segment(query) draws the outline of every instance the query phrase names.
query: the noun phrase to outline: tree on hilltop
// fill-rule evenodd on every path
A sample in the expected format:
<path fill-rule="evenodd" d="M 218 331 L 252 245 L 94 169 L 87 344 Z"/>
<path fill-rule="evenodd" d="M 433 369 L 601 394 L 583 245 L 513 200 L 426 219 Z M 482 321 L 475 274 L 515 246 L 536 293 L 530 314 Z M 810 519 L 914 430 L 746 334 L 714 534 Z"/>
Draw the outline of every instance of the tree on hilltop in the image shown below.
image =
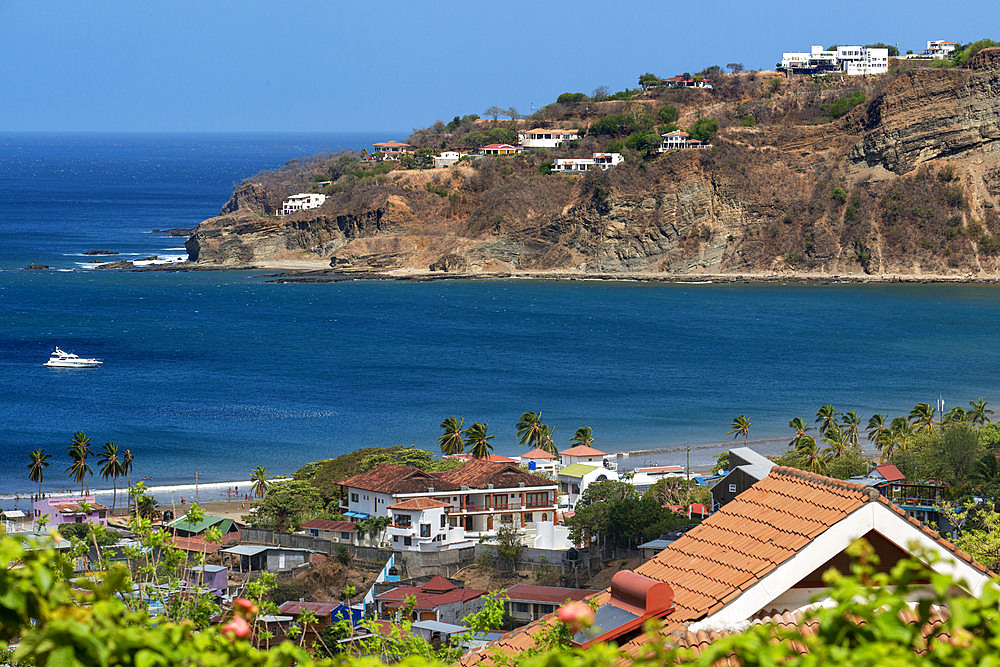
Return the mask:
<path fill-rule="evenodd" d="M 506 110 L 496 105 L 492 105 L 484 111 L 484 115 L 491 118 L 495 123 L 501 115 L 504 115 Z"/>

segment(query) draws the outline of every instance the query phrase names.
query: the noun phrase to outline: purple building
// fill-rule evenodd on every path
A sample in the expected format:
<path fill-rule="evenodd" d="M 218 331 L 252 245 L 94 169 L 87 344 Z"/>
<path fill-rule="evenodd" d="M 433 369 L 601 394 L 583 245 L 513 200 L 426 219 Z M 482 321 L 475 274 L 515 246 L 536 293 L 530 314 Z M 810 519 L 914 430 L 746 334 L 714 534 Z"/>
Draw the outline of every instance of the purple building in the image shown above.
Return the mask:
<path fill-rule="evenodd" d="M 209 589 L 216 597 L 224 597 L 228 591 L 228 577 L 229 571 L 228 567 L 213 565 L 205 565 L 193 567 L 187 570 L 187 581 L 191 587 L 203 587 Z"/>
<path fill-rule="evenodd" d="M 56 526 L 69 523 L 91 523 L 103 525 L 107 525 L 108 508 L 95 502 L 95 496 L 68 496 L 47 498 L 34 502 L 33 506 L 35 522 L 44 515 L 49 514 L 49 523 Z M 80 506 L 82 502 L 87 504 L 86 510 Z"/>

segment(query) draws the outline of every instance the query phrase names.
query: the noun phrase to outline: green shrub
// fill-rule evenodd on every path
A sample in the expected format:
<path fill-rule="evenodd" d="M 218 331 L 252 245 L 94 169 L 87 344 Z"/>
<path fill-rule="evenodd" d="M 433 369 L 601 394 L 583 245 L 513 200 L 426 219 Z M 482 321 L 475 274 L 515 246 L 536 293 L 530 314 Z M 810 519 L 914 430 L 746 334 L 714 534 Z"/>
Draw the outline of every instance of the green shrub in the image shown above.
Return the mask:
<path fill-rule="evenodd" d="M 654 130 L 646 130 L 633 133 L 626 138 L 624 142 L 625 147 L 643 153 L 650 153 L 658 149 L 661 143 L 661 136 Z"/>
<path fill-rule="evenodd" d="M 439 197 L 446 198 L 448 197 L 449 192 L 447 187 L 443 185 L 438 185 L 430 183 L 425 184 L 425 189 L 429 192 L 438 195 Z"/>
<path fill-rule="evenodd" d="M 709 143 L 719 128 L 719 123 L 714 117 L 706 117 L 697 120 L 689 131 L 691 138 L 697 139 L 704 143 Z"/>
<path fill-rule="evenodd" d="M 589 100 L 588 96 L 583 93 L 577 92 L 578 93 L 573 93 L 565 92 L 567 93 L 560 94 L 557 99 L 557 103 L 568 104 L 576 104 L 590 101 Z"/>
<path fill-rule="evenodd" d="M 663 123 L 671 124 L 676 122 L 679 118 L 679 113 L 676 107 L 667 105 L 663 105 L 658 110 L 658 114 Z"/>
<path fill-rule="evenodd" d="M 849 96 L 841 98 L 835 101 L 827 106 L 827 112 L 831 119 L 836 119 L 845 115 L 851 110 L 857 106 L 865 102 L 866 98 L 865 93 L 860 90 Z"/>
<path fill-rule="evenodd" d="M 1000 238 L 989 234 L 984 234 L 979 241 L 979 250 L 984 254 L 990 256 L 995 256 L 1000 254 Z"/>
<path fill-rule="evenodd" d="M 755 118 L 749 115 L 745 115 L 741 117 L 739 122 L 741 126 L 746 127 L 751 127 L 755 125 Z"/>
<path fill-rule="evenodd" d="M 847 194 L 844 189 L 839 187 L 834 187 L 831 193 L 831 198 L 840 203 L 844 203 L 847 199 Z"/>

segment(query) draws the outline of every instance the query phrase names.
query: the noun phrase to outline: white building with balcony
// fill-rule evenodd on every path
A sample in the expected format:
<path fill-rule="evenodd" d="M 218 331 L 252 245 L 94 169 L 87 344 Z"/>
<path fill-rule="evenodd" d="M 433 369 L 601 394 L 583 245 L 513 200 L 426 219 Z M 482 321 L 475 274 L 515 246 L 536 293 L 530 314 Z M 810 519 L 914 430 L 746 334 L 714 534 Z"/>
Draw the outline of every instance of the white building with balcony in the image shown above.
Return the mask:
<path fill-rule="evenodd" d="M 386 530 L 393 549 L 406 550 L 433 551 L 461 546 L 472 546 L 473 542 L 466 538 L 464 528 L 458 525 L 452 526 L 449 519 L 449 514 L 452 508 L 450 503 L 426 497 L 414 497 L 387 506 L 392 523 Z"/>
<path fill-rule="evenodd" d="M 526 148 L 554 148 L 560 146 L 563 142 L 579 139 L 579 131 L 576 129 L 554 129 L 536 128 L 528 130 L 522 130 L 518 132 L 518 140 L 521 145 Z"/>
<path fill-rule="evenodd" d="M 458 162 L 463 155 L 456 151 L 444 151 L 439 155 L 433 156 L 433 163 L 435 168 L 446 168 Z"/>
<path fill-rule="evenodd" d="M 927 46 L 923 53 L 924 57 L 929 57 L 933 59 L 944 59 L 948 57 L 954 52 L 958 45 L 956 43 L 946 40 L 932 40 L 927 42 Z"/>
<path fill-rule="evenodd" d="M 436 548 L 451 548 L 466 536 L 451 530 L 445 533 L 441 524 L 443 513 L 450 529 L 460 528 L 466 533 L 494 534 L 502 523 L 513 523 L 523 528 L 554 520 L 558 485 L 555 481 L 521 470 L 515 463 L 472 460 L 455 469 L 443 472 L 429 473 L 407 466 L 382 464 L 367 472 L 339 482 L 344 494 L 340 507 L 347 518 L 360 519 L 375 516 L 399 517 L 400 523 L 410 522 L 410 530 L 397 530 L 389 535 L 401 537 L 402 543 L 393 542 L 393 546 L 405 547 L 405 537 L 410 537 L 410 547 L 427 538 L 422 533 L 421 524 L 429 524 L 430 537 L 438 536 Z M 418 499 L 419 511 L 405 502 Z"/>
<path fill-rule="evenodd" d="M 593 168 L 599 168 L 605 171 L 621 163 L 624 159 L 620 153 L 594 153 L 592 158 L 577 158 L 555 159 L 552 168 L 552 172 L 567 173 L 583 173 Z"/>
<path fill-rule="evenodd" d="M 883 74 L 888 72 L 888 48 L 871 48 L 859 46 L 838 46 L 832 50 L 826 50 L 821 46 L 814 45 L 809 52 L 784 52 L 779 69 L 791 74 L 810 74 L 840 72 L 851 75 Z"/>
<path fill-rule="evenodd" d="M 283 202 L 281 213 L 282 216 L 302 210 L 319 208 L 325 201 L 327 195 L 315 193 L 300 193 L 291 196 Z"/>

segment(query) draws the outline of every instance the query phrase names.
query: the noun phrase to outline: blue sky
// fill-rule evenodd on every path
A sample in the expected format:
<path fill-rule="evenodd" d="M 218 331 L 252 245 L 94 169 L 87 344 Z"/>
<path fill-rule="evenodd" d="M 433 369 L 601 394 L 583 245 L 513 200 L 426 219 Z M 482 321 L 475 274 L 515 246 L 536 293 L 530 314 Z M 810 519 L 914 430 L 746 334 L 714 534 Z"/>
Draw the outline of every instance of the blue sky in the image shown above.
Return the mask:
<path fill-rule="evenodd" d="M 1000 2 L 972 0 L 956 5 L 935 0 L 799 3 L 800 9 L 790 10 L 788 1 L 673 3 L 650 0 L 521 2 L 348 1 L 252 2 L 201 1 L 140 2 L 0 0 L 0 131 L 329 131 L 406 130 L 465 113 L 481 113 L 488 105 L 515 106 L 523 113 L 547 103 L 566 90 L 589 92 L 603 84 L 615 90 L 635 85 L 637 75 L 648 70 L 664 76 L 738 61 L 750 68 L 772 68 L 784 50 L 807 50 L 811 44 L 888 42 L 919 50 L 927 39 L 970 41 L 984 37 L 1000 38 Z"/>

